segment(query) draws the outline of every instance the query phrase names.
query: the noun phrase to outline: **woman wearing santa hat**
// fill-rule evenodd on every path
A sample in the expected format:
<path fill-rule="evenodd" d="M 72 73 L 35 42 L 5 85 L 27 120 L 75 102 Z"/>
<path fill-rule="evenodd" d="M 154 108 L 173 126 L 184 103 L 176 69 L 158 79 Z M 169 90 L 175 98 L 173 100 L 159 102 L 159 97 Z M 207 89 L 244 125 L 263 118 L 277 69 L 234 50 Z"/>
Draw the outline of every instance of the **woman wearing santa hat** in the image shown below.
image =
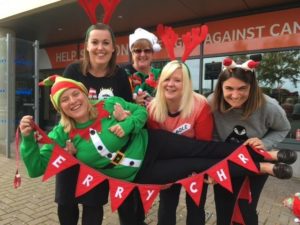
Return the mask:
<path fill-rule="evenodd" d="M 60 123 L 48 134 L 53 142 L 64 148 L 68 140 L 72 141 L 76 150 L 77 159 L 108 176 L 128 181 L 134 181 L 140 183 L 155 183 L 160 184 L 173 182 L 186 177 L 194 172 L 201 172 L 231 154 L 241 144 L 216 142 L 203 142 L 161 130 L 147 130 L 143 128 L 147 118 L 147 112 L 145 108 L 136 104 L 127 102 L 119 97 L 111 97 L 107 99 L 94 102 L 88 101 L 88 91 L 82 83 L 55 75 L 44 80 L 41 84 L 47 86 L 52 85 L 50 98 L 55 108 L 61 115 Z M 45 171 L 55 144 L 45 144 L 41 148 L 34 138 L 32 116 L 28 115 L 21 119 L 19 128 L 22 135 L 21 150 L 22 158 L 31 177 L 41 176 Z M 292 175 L 292 168 L 283 162 L 295 161 L 296 157 L 287 150 L 279 150 L 270 151 L 269 159 L 277 162 L 259 162 L 263 157 L 255 152 L 250 146 L 244 146 L 251 154 L 256 166 L 261 173 L 266 173 L 282 179 L 289 179 Z M 253 173 L 237 165 L 230 170 L 231 176 L 240 176 L 244 174 Z M 129 112 L 125 114 L 118 114 L 118 106 Z"/>
<path fill-rule="evenodd" d="M 129 35 L 129 49 L 131 57 L 132 63 L 124 67 L 125 71 L 126 71 L 130 81 L 134 100 L 137 104 L 145 106 L 150 102 L 155 93 L 155 90 L 161 70 L 157 68 L 152 67 L 152 63 L 155 52 L 159 52 L 161 48 L 156 35 L 142 28 L 137 28 L 133 33 Z M 138 194 L 134 193 L 128 198 L 127 198 L 125 203 L 120 207 L 118 211 L 121 225 L 131 225 L 135 223 L 135 222 L 139 225 L 145 224 L 145 217 L 141 201 Z M 135 217 L 136 221 L 129 221 Z M 127 216 L 132 213 L 136 216 Z"/>
<path fill-rule="evenodd" d="M 160 72 L 160 69 L 152 67 L 153 55 L 161 50 L 161 46 L 158 42 L 158 38 L 152 33 L 142 28 L 137 28 L 133 33 L 129 35 L 129 49 L 131 54 L 132 60 L 132 64 L 128 65 L 124 67 L 129 77 L 134 95 L 135 102 L 141 105 L 146 105 L 151 99 L 154 95 L 155 88 L 157 83 Z"/>

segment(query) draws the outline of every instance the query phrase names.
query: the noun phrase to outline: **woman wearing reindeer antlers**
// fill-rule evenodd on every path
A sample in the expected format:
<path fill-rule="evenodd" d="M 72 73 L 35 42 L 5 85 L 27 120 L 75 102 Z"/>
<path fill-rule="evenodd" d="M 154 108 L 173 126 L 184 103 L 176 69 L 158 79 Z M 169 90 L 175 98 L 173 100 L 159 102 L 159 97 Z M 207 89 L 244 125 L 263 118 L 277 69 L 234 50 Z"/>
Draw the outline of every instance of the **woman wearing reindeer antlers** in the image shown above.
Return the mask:
<path fill-rule="evenodd" d="M 242 64 L 237 64 L 231 58 L 226 58 L 223 62 L 224 69 L 219 76 L 217 84 L 213 94 L 209 98 L 212 107 L 215 122 L 216 140 L 223 141 L 230 143 L 244 143 L 257 148 L 268 150 L 274 148 L 278 142 L 282 141 L 288 133 L 290 129 L 290 125 L 285 113 L 276 100 L 264 95 L 258 84 L 255 72 L 258 62 L 250 60 Z M 239 206 L 240 207 L 245 225 L 258 225 L 258 216 L 256 210 L 260 194 L 267 179 L 268 175 L 250 176 L 249 178 L 252 200 L 250 203 L 245 200 L 239 200 L 237 194 L 245 178 L 233 178 L 234 194 L 230 193 L 218 185 L 214 186 L 217 220 L 217 225 L 229 225 L 233 222 L 237 222 L 233 216 L 234 211 L 234 207 Z M 284 158 L 296 159 L 296 153 L 292 151 L 281 151 L 277 154 Z M 291 164 L 295 160 L 285 162 Z"/>
<path fill-rule="evenodd" d="M 189 41 L 186 37 L 191 33 L 184 34 L 182 39 L 186 47 L 183 55 L 186 57 L 181 60 L 175 60 L 174 48 L 178 37 L 171 27 L 165 27 L 158 25 L 158 34 L 161 38 L 172 61 L 166 64 L 163 69 L 158 83 L 156 95 L 147 108 L 149 113 L 148 124 L 148 128 L 161 129 L 199 140 L 212 140 L 213 120 L 212 113 L 205 97 L 194 92 L 192 88 L 192 83 L 190 71 L 188 67 L 184 62 L 189 56 L 186 51 L 195 47 L 199 46 L 206 36 L 207 32 L 207 27 L 203 26 L 198 29 L 194 28 L 193 35 Z M 158 225 L 176 225 L 176 211 L 179 201 L 181 186 L 179 183 L 169 188 L 160 192 L 160 197 L 158 213 Z M 186 225 L 205 225 L 205 212 L 204 208 L 206 200 L 207 188 L 207 184 L 203 184 L 201 199 L 198 206 L 187 193 L 186 195 L 186 204 L 187 210 Z"/>

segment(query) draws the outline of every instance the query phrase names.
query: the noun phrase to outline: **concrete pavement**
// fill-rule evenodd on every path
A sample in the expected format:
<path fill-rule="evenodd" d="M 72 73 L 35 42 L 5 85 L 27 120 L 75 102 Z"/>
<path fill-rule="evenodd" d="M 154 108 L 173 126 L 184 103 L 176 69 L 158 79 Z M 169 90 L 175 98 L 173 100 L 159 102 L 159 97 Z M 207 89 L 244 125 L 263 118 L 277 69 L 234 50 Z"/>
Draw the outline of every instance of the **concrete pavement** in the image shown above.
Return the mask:
<path fill-rule="evenodd" d="M 13 179 L 15 171 L 15 160 L 5 158 L 5 156 L 0 154 L 0 225 L 59 225 L 56 212 L 56 205 L 54 202 L 54 178 L 42 183 L 41 178 L 32 179 L 27 177 L 26 170 L 21 162 L 21 168 L 22 184 L 20 188 L 16 189 L 13 188 Z M 258 208 L 259 211 L 260 225 L 297 225 L 293 222 L 294 217 L 290 211 L 281 204 L 282 200 L 286 197 L 300 191 L 300 179 L 280 180 L 270 177 L 262 193 Z M 211 225 L 215 225 L 215 219 L 214 202 L 212 190 L 210 186 L 208 193 L 206 208 L 209 218 L 206 224 Z M 119 225 L 118 220 L 117 213 L 112 213 L 109 204 L 105 208 L 103 225 Z M 185 225 L 185 219 L 186 211 L 183 191 L 182 191 L 180 204 L 178 208 L 178 225 Z M 157 199 L 147 216 L 146 221 L 149 225 L 157 225 L 156 216 L 158 201 Z"/>

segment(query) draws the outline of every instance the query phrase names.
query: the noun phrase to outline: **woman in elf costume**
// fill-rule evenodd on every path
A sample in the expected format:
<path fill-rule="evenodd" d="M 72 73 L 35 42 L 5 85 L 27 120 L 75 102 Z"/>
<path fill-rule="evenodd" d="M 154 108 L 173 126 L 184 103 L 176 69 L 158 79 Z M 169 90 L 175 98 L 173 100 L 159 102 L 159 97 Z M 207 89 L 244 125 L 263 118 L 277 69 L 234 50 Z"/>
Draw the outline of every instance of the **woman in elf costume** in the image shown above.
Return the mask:
<path fill-rule="evenodd" d="M 147 130 L 143 128 L 147 118 L 146 109 L 136 104 L 130 103 L 118 97 L 112 97 L 106 100 L 102 100 L 91 103 L 88 99 L 88 91 L 82 83 L 55 75 L 43 81 L 43 85 L 52 85 L 50 97 L 54 106 L 61 115 L 60 122 L 48 135 L 54 142 L 63 148 L 69 139 L 76 147 L 76 158 L 82 162 L 108 176 L 128 181 L 134 181 L 140 183 L 155 183 L 160 184 L 173 182 L 186 177 L 194 172 L 201 172 L 229 155 L 240 145 L 217 142 L 203 142 L 160 130 Z M 33 117 L 27 115 L 22 118 L 19 125 L 22 136 L 21 148 L 21 154 L 30 177 L 37 177 L 42 175 L 45 171 L 53 149 L 54 144 L 46 144 L 41 147 L 36 143 L 33 132 Z M 261 173 L 267 173 L 282 179 L 289 179 L 292 175 L 292 168 L 283 162 L 286 160 L 290 161 L 290 158 L 281 158 L 277 150 L 270 151 L 270 157 L 277 163 L 265 162 L 259 162 L 261 156 L 247 146 L 247 147 Z M 235 166 L 230 171 L 231 176 L 238 176 L 247 173 L 252 173 L 239 166 Z M 118 106 L 130 112 L 125 114 L 119 113 Z"/>
<path fill-rule="evenodd" d="M 71 64 L 65 69 L 63 75 L 67 78 L 82 82 L 88 90 L 88 98 L 95 100 L 112 96 L 118 96 L 123 98 L 127 101 L 132 101 L 132 93 L 126 72 L 116 64 L 116 60 L 117 56 L 115 36 L 110 26 L 102 23 L 97 23 L 92 25 L 87 29 L 82 59 Z M 79 215 L 78 201 L 88 207 L 83 208 L 82 224 L 86 218 L 89 218 L 88 225 L 97 225 L 100 223 L 91 223 L 91 221 L 101 221 L 104 213 L 101 206 L 106 204 L 108 200 L 108 182 L 104 182 L 89 192 L 79 198 L 75 198 L 75 191 L 78 174 L 79 166 L 74 166 L 60 173 L 56 177 L 55 203 L 57 201 L 58 209 L 58 216 L 61 225 L 78 225 Z M 72 217 L 72 221 L 65 216 Z M 124 225 L 132 225 L 130 224 L 121 224 Z"/>

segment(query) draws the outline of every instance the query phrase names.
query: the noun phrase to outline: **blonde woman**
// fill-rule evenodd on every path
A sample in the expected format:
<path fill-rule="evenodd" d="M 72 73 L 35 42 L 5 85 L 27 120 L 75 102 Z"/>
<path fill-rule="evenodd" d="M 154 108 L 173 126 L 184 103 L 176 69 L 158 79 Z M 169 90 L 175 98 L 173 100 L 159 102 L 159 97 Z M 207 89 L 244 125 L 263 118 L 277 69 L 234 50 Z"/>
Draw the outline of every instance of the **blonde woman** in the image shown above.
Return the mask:
<path fill-rule="evenodd" d="M 193 91 L 191 78 L 189 69 L 186 64 L 176 60 L 174 60 L 165 65 L 162 71 L 158 85 L 156 96 L 151 102 L 148 108 L 149 115 L 148 122 L 149 128 L 161 129 L 191 138 L 202 140 L 212 140 L 213 122 L 212 113 L 205 97 Z M 160 202 L 158 214 L 158 225 L 176 225 L 176 209 L 178 205 L 181 186 L 179 185 L 174 185 L 170 188 L 160 192 Z M 205 214 L 204 207 L 206 199 L 207 185 L 204 185 L 200 203 L 198 207 L 187 194 L 186 196 L 187 215 L 186 222 L 187 225 L 205 225 Z"/>

